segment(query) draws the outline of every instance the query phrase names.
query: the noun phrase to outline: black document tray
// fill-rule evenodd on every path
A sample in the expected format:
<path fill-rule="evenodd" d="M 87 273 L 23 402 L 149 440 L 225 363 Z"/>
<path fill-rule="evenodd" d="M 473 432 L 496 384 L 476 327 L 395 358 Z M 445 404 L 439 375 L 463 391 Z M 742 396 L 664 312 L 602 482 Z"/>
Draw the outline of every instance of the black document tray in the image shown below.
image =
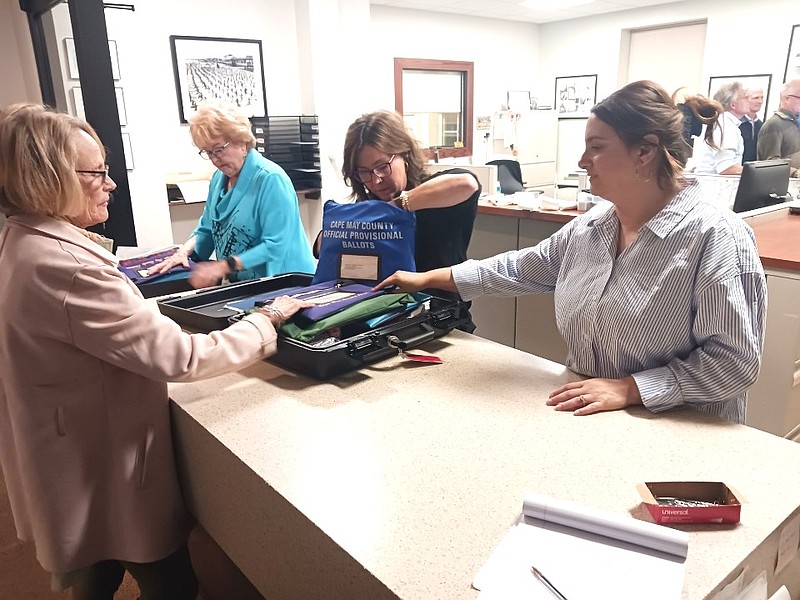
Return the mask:
<path fill-rule="evenodd" d="M 398 354 L 398 349 L 406 350 L 417 347 L 432 339 L 442 336 L 468 321 L 468 314 L 463 302 L 432 296 L 430 300 L 430 310 L 414 317 L 351 336 L 324 348 L 315 347 L 310 344 L 279 335 L 277 353 L 269 357 L 269 361 L 294 371 L 319 379 L 327 379 Z M 240 314 L 224 306 L 229 303 L 256 295 L 292 287 L 310 285 L 312 276 L 304 274 L 288 274 L 213 288 L 183 297 L 162 299 L 158 301 L 160 311 L 184 327 L 205 332 L 226 328 Z"/>

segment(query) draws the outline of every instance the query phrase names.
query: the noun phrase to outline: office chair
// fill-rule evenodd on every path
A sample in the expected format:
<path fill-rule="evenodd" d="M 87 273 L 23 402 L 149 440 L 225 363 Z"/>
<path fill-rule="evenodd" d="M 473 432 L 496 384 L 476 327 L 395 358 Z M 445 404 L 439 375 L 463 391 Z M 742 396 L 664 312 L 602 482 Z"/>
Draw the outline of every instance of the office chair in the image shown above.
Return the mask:
<path fill-rule="evenodd" d="M 513 194 L 525 190 L 519 161 L 509 159 L 497 159 L 486 162 L 487 165 L 496 165 L 498 170 L 498 180 L 502 194 Z"/>

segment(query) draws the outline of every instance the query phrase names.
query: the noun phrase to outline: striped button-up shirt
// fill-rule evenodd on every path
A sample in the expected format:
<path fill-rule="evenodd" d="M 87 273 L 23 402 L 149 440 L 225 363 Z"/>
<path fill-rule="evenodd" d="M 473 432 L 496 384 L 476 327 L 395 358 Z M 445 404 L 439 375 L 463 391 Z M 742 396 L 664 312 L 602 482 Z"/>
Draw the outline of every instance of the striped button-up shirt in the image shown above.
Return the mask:
<path fill-rule="evenodd" d="M 736 214 L 718 209 L 702 200 L 699 184 L 690 184 L 642 227 L 635 241 L 616 257 L 619 223 L 614 206 L 606 202 L 578 217 L 535 247 L 513 251 L 480 261 L 471 260 L 451 268 L 460 295 L 467 300 L 486 294 L 511 296 L 554 291 L 556 323 L 568 347 L 567 367 L 588 377 L 615 378 L 633 375 L 645 406 L 655 412 L 686 405 L 737 422 L 744 422 L 748 387 L 755 382 L 759 370 L 766 314 L 766 282 L 751 229 Z"/>

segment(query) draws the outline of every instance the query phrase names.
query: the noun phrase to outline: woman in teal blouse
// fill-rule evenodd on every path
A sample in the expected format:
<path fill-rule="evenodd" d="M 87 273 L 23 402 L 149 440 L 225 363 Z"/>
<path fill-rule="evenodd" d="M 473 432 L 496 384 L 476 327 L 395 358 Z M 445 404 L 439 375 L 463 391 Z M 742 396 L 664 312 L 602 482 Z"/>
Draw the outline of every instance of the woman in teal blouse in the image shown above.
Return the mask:
<path fill-rule="evenodd" d="M 189 121 L 193 143 L 200 149 L 200 155 L 210 160 L 218 170 L 212 177 L 206 205 L 197 227 L 188 241 L 169 259 L 150 271 L 156 274 L 180 264 L 188 266 L 189 256 L 200 261 L 193 269 L 189 281 L 193 287 L 199 288 L 217 284 L 224 277 L 236 281 L 293 272 L 314 273 L 315 265 L 300 217 L 297 197 L 290 179 L 280 166 L 265 158 L 255 150 L 255 141 L 247 116 L 233 106 L 216 102 L 202 105 Z M 216 260 L 208 261 L 213 251 Z"/>

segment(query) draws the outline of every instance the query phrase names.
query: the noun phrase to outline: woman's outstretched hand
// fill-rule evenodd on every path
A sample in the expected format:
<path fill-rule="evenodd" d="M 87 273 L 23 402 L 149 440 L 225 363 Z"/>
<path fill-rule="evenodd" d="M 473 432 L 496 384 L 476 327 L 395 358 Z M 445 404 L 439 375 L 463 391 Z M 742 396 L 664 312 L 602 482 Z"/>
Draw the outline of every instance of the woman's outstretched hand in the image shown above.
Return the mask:
<path fill-rule="evenodd" d="M 457 291 L 455 284 L 452 278 L 451 269 L 447 267 L 424 272 L 418 272 L 398 271 L 375 286 L 373 290 L 382 290 L 390 287 L 401 293 L 408 293 L 430 288 L 439 289 L 447 291 Z"/>

